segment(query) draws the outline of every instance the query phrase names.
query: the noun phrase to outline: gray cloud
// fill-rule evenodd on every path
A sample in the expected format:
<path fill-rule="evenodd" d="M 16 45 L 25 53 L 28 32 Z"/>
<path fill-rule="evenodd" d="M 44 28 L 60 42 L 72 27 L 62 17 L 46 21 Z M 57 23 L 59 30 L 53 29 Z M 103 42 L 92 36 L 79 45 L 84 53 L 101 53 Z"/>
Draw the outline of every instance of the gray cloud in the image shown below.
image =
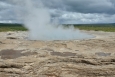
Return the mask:
<path fill-rule="evenodd" d="M 51 0 L 45 1 L 47 0 L 40 0 L 43 2 L 44 6 L 48 8 L 51 14 L 53 20 L 54 19 L 58 19 L 60 23 L 99 23 L 103 22 L 101 23 L 107 22 L 109 23 L 114 22 L 115 18 L 115 0 Z M 0 20 L 11 20 L 9 19 L 13 20 L 17 20 L 17 15 L 15 13 L 15 9 L 19 9 L 19 11 L 23 11 L 24 9 L 24 3 L 19 4 L 19 6 L 17 6 L 17 3 L 13 2 L 17 0 L 0 0 Z M 39 0 L 34 0 L 36 5 L 38 4 Z M 21 1 L 23 0 L 19 0 Z"/>
<path fill-rule="evenodd" d="M 3 2 L 0 1 L 0 11 L 8 9 L 8 7 L 11 7 L 13 5 Z"/>
<path fill-rule="evenodd" d="M 115 0 L 65 0 L 67 1 L 63 0 L 57 0 L 59 1 L 55 0 L 48 0 L 50 1 L 43 0 L 44 4 L 49 7 L 51 8 L 55 8 L 63 10 L 65 10 L 73 12 L 88 13 L 104 13 L 111 14 L 115 14 Z"/>
<path fill-rule="evenodd" d="M 109 0 L 73 0 L 69 1 L 71 0 L 65 0 L 68 2 L 65 2 L 66 7 L 67 5 L 67 10 L 76 12 L 87 13 L 101 13 L 114 14 L 115 12 L 115 4 L 114 6 L 115 2 L 113 2 Z"/>

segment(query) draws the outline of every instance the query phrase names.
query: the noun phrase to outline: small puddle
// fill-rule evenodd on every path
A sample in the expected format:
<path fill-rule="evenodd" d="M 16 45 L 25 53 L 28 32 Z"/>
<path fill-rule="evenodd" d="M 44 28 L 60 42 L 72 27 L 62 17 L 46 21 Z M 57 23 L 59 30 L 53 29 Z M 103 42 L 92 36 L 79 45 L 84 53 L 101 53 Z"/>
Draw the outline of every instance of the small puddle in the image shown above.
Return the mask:
<path fill-rule="evenodd" d="M 38 52 L 29 52 L 23 53 L 21 52 L 25 50 L 15 50 L 11 49 L 9 50 L 4 50 L 0 51 L 1 60 L 2 59 L 13 59 L 24 56 L 34 55 Z"/>
<path fill-rule="evenodd" d="M 106 57 L 111 55 L 111 53 L 106 53 L 102 52 L 99 52 L 95 53 L 96 55 L 101 56 L 105 56 Z"/>
<path fill-rule="evenodd" d="M 76 56 L 76 53 L 66 52 L 60 53 L 62 52 L 51 52 L 51 55 L 58 56 L 66 57 L 69 56 Z"/>

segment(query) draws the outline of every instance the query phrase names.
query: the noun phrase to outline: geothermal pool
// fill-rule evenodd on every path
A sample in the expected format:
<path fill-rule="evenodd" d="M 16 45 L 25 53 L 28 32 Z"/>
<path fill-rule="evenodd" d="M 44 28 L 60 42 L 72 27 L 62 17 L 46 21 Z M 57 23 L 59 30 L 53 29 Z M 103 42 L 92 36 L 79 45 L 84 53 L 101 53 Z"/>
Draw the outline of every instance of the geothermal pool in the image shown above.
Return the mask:
<path fill-rule="evenodd" d="M 94 37 L 95 36 L 85 33 L 84 33 L 79 30 L 74 31 L 70 30 L 69 31 L 67 30 L 62 30 L 54 29 L 53 31 L 49 31 L 48 33 L 47 31 L 44 33 L 39 32 L 41 33 L 38 32 L 34 33 L 29 32 L 29 36 L 28 39 L 33 40 L 49 40 L 47 41 L 54 40 L 77 40 L 90 39 Z M 55 30 L 57 31 L 54 31 Z"/>
<path fill-rule="evenodd" d="M 71 25 L 67 28 L 69 29 L 65 29 L 62 24 L 61 26 L 60 24 L 59 26 L 60 22 L 59 23 L 55 23 L 59 21 L 54 19 L 52 21 L 52 18 L 51 13 L 48 8 L 47 9 L 41 1 L 37 4 L 39 5 L 34 5 L 33 1 L 34 2 L 35 1 L 29 0 L 25 0 L 24 3 L 24 7 L 25 5 L 24 9 L 26 13 L 27 11 L 26 15 L 25 12 L 24 14 L 22 10 L 21 14 L 19 11 L 16 11 L 16 14 L 20 15 L 23 22 L 23 24 L 29 31 L 29 36 L 28 36 L 30 40 L 71 40 L 86 39 L 92 38 L 94 36 L 84 33 L 77 29 L 73 29 L 75 28 Z M 16 3 L 22 4 L 22 2 L 15 1 L 18 2 Z M 21 6 L 19 5 L 17 4 L 17 6 Z M 31 10 L 32 8 L 32 12 Z M 20 19 L 19 17 L 18 19 Z"/>
<path fill-rule="evenodd" d="M 41 34 L 40 37 L 38 38 L 39 35 L 36 38 L 33 38 L 30 36 L 30 34 L 29 34 L 30 32 L 26 32 L 26 31 L 18 31 L 18 32 L 8 32 L 6 35 L 7 35 L 1 38 L 7 38 L 7 39 L 25 39 L 25 40 L 41 40 L 41 41 L 53 41 L 53 40 L 84 40 L 84 39 L 91 39 L 95 37 L 95 36 L 87 33 L 79 32 L 79 31 L 78 32 L 76 31 L 73 35 L 70 33 L 70 34 L 66 34 L 66 33 L 64 34 L 53 35 L 52 34 L 50 35 L 50 34 L 46 36 L 42 36 Z M 35 34 L 36 37 L 37 33 Z M 9 34 L 11 34 L 9 35 Z M 51 35 L 52 35 L 52 36 Z M 14 37 L 15 36 L 15 37 Z"/>

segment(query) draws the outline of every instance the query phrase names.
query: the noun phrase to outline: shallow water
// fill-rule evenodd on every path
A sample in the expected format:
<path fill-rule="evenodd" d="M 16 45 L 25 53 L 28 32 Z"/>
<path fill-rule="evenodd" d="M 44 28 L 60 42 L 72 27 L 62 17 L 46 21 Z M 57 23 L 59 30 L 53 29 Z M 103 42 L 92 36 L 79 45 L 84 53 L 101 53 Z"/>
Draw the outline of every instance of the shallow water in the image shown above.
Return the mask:
<path fill-rule="evenodd" d="M 107 53 L 101 52 L 96 52 L 98 53 L 94 53 L 99 56 L 103 56 L 106 57 L 111 55 L 111 53 Z"/>
<path fill-rule="evenodd" d="M 27 56 L 37 54 L 35 52 L 31 52 L 21 53 L 25 50 L 16 50 L 10 49 L 8 50 L 4 50 L 0 51 L 1 60 L 2 59 L 13 59 L 18 58 L 23 56 Z"/>
<path fill-rule="evenodd" d="M 71 56 L 76 56 L 76 53 L 66 52 L 60 53 L 62 52 L 51 52 L 51 55 L 56 56 L 60 56 L 64 57 Z"/>

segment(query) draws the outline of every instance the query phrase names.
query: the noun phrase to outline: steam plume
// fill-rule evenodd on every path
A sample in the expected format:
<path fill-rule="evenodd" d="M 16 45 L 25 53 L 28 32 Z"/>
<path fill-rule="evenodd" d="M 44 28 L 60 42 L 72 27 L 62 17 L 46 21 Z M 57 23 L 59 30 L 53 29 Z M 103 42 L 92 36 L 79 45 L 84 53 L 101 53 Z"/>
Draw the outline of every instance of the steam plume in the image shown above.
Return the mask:
<path fill-rule="evenodd" d="M 29 30 L 29 39 L 36 40 L 66 40 L 79 39 L 90 38 L 91 36 L 84 33 L 82 33 L 78 30 L 76 30 L 72 27 L 73 26 L 69 27 L 69 29 L 65 29 L 60 25 L 56 26 L 58 25 L 51 22 L 51 20 L 50 12 L 49 12 L 48 8 L 46 8 L 43 4 L 41 0 L 37 0 L 37 3 L 35 2 L 36 0 L 22 0 L 22 3 L 24 3 L 25 10 L 23 11 L 26 13 L 22 13 L 22 15 L 24 22 L 25 28 L 26 26 Z"/>

